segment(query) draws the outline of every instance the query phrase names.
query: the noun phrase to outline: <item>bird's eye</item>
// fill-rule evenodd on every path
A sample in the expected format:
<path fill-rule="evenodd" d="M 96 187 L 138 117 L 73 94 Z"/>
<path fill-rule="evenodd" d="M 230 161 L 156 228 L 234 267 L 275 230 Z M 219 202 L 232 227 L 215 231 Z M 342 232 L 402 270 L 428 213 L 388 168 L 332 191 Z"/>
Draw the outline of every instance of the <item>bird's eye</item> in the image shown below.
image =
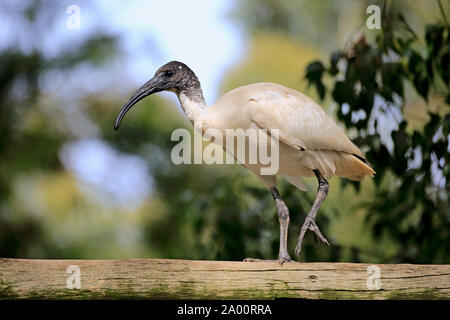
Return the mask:
<path fill-rule="evenodd" d="M 169 70 L 166 70 L 164 73 L 165 76 L 170 77 L 173 75 L 173 71 Z"/>

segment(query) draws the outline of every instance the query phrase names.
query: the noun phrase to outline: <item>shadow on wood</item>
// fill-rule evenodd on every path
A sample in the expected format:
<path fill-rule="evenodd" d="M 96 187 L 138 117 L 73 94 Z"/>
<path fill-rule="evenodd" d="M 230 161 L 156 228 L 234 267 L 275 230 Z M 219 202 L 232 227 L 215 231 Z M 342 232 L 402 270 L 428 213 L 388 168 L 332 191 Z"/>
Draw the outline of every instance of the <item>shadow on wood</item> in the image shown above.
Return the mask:
<path fill-rule="evenodd" d="M 281 267 L 277 262 L 245 262 L 148 259 L 105 260 L 46 260 L 0 259 L 0 299 L 264 299 L 287 298 L 326 299 L 450 299 L 450 265 L 433 265 L 385 264 L 377 265 L 346 263 L 286 263 Z"/>

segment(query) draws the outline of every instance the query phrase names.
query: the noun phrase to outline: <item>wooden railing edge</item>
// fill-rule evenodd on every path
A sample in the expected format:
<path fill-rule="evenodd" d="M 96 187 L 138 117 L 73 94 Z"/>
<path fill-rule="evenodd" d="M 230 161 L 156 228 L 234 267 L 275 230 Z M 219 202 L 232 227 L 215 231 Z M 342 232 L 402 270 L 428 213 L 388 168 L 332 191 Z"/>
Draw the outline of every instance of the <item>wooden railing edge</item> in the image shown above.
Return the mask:
<path fill-rule="evenodd" d="M 343 263 L 286 263 L 281 266 L 275 262 L 251 262 L 145 259 L 89 260 L 44 260 L 0 258 L 0 299 L 265 299 L 288 298 L 319 299 L 450 299 L 450 265 L 380 264 Z"/>

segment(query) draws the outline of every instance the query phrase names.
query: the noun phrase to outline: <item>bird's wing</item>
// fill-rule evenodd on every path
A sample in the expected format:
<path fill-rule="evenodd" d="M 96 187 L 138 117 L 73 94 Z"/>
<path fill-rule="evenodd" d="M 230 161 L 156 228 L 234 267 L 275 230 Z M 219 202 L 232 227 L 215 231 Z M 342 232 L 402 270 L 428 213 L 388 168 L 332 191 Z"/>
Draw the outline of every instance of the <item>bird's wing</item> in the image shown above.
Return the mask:
<path fill-rule="evenodd" d="M 296 176 L 284 175 L 282 176 L 290 183 L 302 191 L 308 191 L 308 189 L 304 184 L 300 177 Z"/>
<path fill-rule="evenodd" d="M 343 152 L 356 155 L 363 158 L 363 154 L 359 149 L 324 111 L 321 107 L 308 97 L 297 91 L 278 85 L 270 83 L 261 83 L 252 90 L 248 100 L 252 121 L 261 128 L 268 130 L 278 129 L 280 141 L 300 150 L 326 150 Z"/>

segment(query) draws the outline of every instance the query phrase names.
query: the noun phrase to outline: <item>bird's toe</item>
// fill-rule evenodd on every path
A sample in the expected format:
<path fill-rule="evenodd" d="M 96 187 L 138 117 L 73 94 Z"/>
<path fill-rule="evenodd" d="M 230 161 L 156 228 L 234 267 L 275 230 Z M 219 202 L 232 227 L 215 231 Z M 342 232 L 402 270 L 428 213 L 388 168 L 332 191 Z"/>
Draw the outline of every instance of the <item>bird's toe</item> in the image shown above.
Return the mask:
<path fill-rule="evenodd" d="M 313 218 L 307 217 L 301 229 L 296 248 L 295 249 L 295 253 L 298 258 L 302 250 L 301 249 L 302 241 L 305 235 L 306 231 L 308 229 L 314 232 L 314 236 L 317 236 L 323 242 L 329 246 L 330 245 L 327 239 L 324 237 L 316 223 Z"/>
<path fill-rule="evenodd" d="M 315 235 L 317 235 L 320 239 L 323 242 L 329 246 L 330 245 L 326 238 L 324 237 L 319 228 L 315 222 L 316 221 L 311 221 L 309 225 L 309 229 L 313 231 Z"/>
<path fill-rule="evenodd" d="M 298 258 L 300 257 L 301 249 L 301 240 L 299 240 L 295 249 L 295 254 L 297 257 Z"/>
<path fill-rule="evenodd" d="M 289 262 L 294 262 L 294 260 L 289 257 L 291 256 L 286 256 L 288 257 L 279 257 L 278 260 L 277 260 L 281 267 L 284 263 Z"/>
<path fill-rule="evenodd" d="M 259 262 L 264 260 L 253 258 L 246 258 L 242 261 L 245 262 Z"/>

